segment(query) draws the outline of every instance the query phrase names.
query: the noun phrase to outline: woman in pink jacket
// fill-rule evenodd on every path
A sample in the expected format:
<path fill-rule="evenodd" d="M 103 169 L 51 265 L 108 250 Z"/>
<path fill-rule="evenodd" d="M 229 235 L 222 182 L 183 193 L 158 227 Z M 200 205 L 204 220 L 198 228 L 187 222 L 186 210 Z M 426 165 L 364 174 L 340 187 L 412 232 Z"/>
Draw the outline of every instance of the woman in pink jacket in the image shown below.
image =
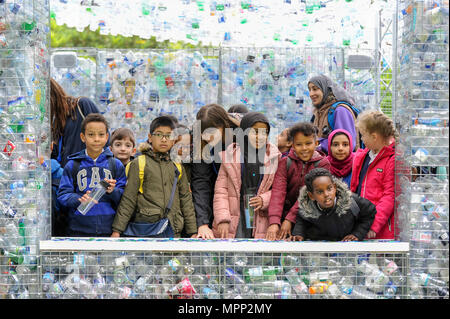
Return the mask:
<path fill-rule="evenodd" d="M 242 131 L 236 138 L 237 143 L 231 144 L 225 151 L 221 153 L 222 161 L 216 183 L 213 205 L 214 215 L 213 230 L 215 238 L 264 238 L 268 225 L 267 211 L 270 200 L 272 184 L 281 154 L 276 146 L 266 141 L 270 130 L 269 121 L 263 114 L 256 112 L 250 112 L 243 117 L 240 124 Z M 254 194 L 249 201 L 254 210 L 254 216 L 253 223 L 246 223 L 245 194 Z"/>
<path fill-rule="evenodd" d="M 351 191 L 366 199 L 370 200 L 376 207 L 377 212 L 373 223 L 370 230 L 367 235 L 367 239 L 394 239 L 395 229 L 394 213 L 395 191 L 395 174 L 394 170 L 395 166 L 395 138 L 397 134 L 392 120 L 380 111 L 365 111 L 358 116 L 357 125 L 366 148 L 358 150 L 355 154 L 353 163 L 351 183 L 350 187 Z"/>

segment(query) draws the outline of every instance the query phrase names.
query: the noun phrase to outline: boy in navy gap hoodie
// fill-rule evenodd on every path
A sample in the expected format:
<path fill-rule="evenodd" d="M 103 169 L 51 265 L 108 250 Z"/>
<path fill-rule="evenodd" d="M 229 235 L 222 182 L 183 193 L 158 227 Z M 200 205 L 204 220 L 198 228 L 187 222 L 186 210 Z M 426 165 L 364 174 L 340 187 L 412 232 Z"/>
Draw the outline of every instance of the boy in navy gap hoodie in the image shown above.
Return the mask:
<path fill-rule="evenodd" d="M 92 113 L 85 118 L 82 124 L 80 138 L 87 145 L 85 149 L 68 157 L 69 161 L 64 168 L 57 196 L 58 201 L 68 212 L 69 218 L 67 235 L 74 237 L 103 237 L 110 236 L 112 232 L 111 226 L 115 216 L 115 211 L 119 203 L 125 187 L 126 181 L 125 169 L 120 160 L 114 158 L 113 153 L 105 146 L 109 138 L 108 129 L 108 123 L 102 115 L 97 113 Z M 104 196 L 84 215 L 77 211 L 78 206 L 89 199 L 89 195 L 92 189 L 103 179 L 111 185 Z"/>

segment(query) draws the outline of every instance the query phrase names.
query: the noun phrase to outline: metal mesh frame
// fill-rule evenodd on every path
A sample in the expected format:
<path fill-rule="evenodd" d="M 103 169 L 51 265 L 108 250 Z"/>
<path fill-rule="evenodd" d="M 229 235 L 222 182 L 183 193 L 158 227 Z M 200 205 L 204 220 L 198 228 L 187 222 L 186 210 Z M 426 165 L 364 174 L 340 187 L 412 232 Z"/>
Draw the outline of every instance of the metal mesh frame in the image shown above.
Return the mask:
<path fill-rule="evenodd" d="M 50 168 L 48 160 L 50 156 L 50 134 L 48 80 L 49 82 L 49 10 L 47 1 L 35 0 L 31 1 L 9 1 L 0 3 L 0 21 L 1 25 L 0 36 L 0 299 L 6 298 L 21 299 L 39 297 L 38 263 L 39 259 L 39 240 L 49 238 L 50 212 Z"/>
<path fill-rule="evenodd" d="M 448 70 L 448 13 L 444 16 L 440 10 L 448 9 L 448 2 L 416 1 L 398 1 L 398 28 L 399 34 L 397 60 L 399 70 L 396 88 L 395 120 L 400 136 L 397 142 L 396 173 L 396 195 L 398 223 L 399 229 L 398 238 L 411 243 L 408 298 L 429 299 L 448 298 L 449 263 L 448 256 L 448 236 L 449 226 L 448 222 L 449 202 L 448 187 L 449 147 Z"/>
<path fill-rule="evenodd" d="M 375 65 L 367 69 L 352 69 L 347 66 L 349 54 L 360 54 L 374 57 L 374 51 L 366 49 L 330 48 L 281 48 L 271 47 L 259 48 L 237 47 L 177 50 L 132 49 L 126 50 L 83 48 L 64 48 L 55 50 L 53 54 L 60 52 L 75 52 L 80 55 L 77 66 L 71 70 L 52 69 L 52 74 L 61 81 L 61 85 L 74 95 L 87 96 L 94 100 L 110 122 L 111 128 L 128 127 L 135 132 L 138 142 L 146 141 L 149 122 L 162 113 L 175 115 L 181 123 L 192 124 L 200 107 L 210 103 L 219 103 L 227 109 L 234 104 L 244 104 L 252 111 L 258 111 L 266 114 L 270 120 L 271 126 L 279 131 L 299 121 L 309 121 L 312 115 L 312 107 L 307 86 L 307 80 L 314 75 L 322 73 L 329 76 L 340 85 L 352 92 L 358 106 L 361 110 L 376 108 L 377 75 Z M 82 87 L 80 77 L 86 84 Z M 95 72 L 93 66 L 94 60 L 96 65 Z M 275 133 L 271 138 L 275 140 Z"/>
<path fill-rule="evenodd" d="M 380 243 L 307 243 L 267 242 L 259 240 L 216 240 L 208 241 L 180 239 L 169 240 L 99 239 L 92 241 L 84 239 L 65 239 L 61 241 L 41 242 L 40 276 L 42 298 L 59 298 L 82 299 L 96 298 L 117 299 L 236 299 L 244 298 L 262 299 L 406 299 L 406 275 L 408 267 L 407 244 L 390 242 Z"/>

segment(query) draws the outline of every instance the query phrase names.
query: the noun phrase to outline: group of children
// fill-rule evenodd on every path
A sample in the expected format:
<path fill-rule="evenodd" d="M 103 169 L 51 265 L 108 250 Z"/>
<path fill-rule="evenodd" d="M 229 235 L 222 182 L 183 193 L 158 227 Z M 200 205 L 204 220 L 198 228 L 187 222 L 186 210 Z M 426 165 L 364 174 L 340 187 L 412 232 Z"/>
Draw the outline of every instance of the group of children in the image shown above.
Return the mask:
<path fill-rule="evenodd" d="M 356 124 L 366 148 L 353 152 L 352 134 L 339 128 L 328 135 L 328 155 L 319 150 L 318 129 L 312 123 L 302 122 L 284 130 L 278 137 L 278 146 L 269 143 L 270 125 L 264 114 L 256 112 L 242 114 L 239 125 L 245 135 L 228 145 L 220 155 L 222 160 L 215 184 L 210 187 L 214 189 L 212 232 L 215 238 L 264 238 L 268 240 L 319 240 L 350 241 L 368 239 L 394 239 L 394 148 L 396 133 L 392 120 L 379 111 L 365 111 L 358 116 Z M 71 155 L 64 169 L 57 194 L 59 209 L 68 213 L 68 236 L 98 237 L 103 236 L 119 237 L 131 234 L 154 237 L 161 237 L 169 227 L 173 237 L 198 237 L 198 223 L 190 183 L 190 157 L 183 156 L 183 149 L 191 147 L 192 139 L 188 129 L 168 116 L 157 117 L 151 123 L 147 141 L 137 147 L 133 132 L 125 127 L 115 130 L 109 138 L 109 124 L 101 114 L 88 114 L 83 121 L 80 137 L 86 146 L 85 150 Z M 83 216 L 76 208 L 90 199 L 90 192 L 103 179 L 109 184 L 104 196 Z M 254 218 L 250 228 L 245 215 L 247 203 L 254 209 Z M 182 134 L 173 134 L 180 129 L 185 129 Z M 250 193 L 249 203 L 244 202 Z"/>

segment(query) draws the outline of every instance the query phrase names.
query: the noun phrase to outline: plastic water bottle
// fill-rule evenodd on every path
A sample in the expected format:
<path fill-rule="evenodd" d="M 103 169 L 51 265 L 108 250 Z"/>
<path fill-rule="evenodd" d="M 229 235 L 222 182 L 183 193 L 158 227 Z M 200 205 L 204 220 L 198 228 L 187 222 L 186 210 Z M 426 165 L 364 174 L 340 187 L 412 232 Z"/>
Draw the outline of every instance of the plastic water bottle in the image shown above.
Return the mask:
<path fill-rule="evenodd" d="M 96 201 L 98 202 L 101 198 L 106 192 L 106 190 L 110 187 L 109 183 L 103 180 L 101 180 L 94 188 L 90 194 L 89 195 L 91 199 L 88 201 L 80 204 L 77 209 L 80 213 L 84 215 L 92 208 Z"/>
<path fill-rule="evenodd" d="M 302 281 L 298 273 L 299 273 L 299 269 L 297 268 L 293 268 L 284 274 L 290 284 L 292 288 L 298 296 L 304 295 L 308 293 L 308 288 L 306 284 Z"/>

